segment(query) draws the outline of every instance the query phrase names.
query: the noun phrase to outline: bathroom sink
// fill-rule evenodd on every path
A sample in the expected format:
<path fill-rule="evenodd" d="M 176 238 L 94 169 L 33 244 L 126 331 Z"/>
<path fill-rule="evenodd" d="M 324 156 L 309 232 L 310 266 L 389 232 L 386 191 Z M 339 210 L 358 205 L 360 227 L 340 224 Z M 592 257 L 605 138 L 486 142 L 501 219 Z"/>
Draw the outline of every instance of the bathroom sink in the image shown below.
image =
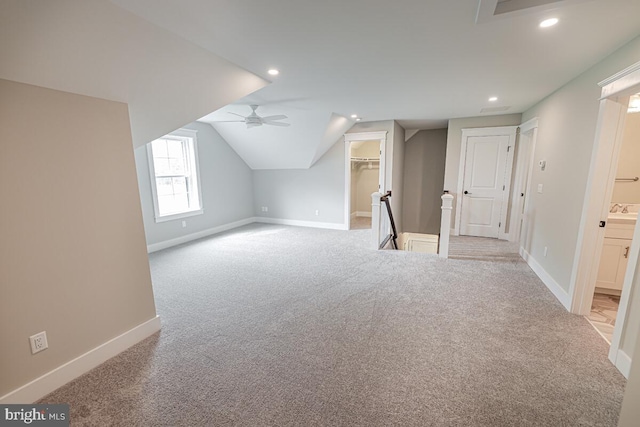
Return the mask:
<path fill-rule="evenodd" d="M 626 224 L 633 224 L 636 222 L 638 213 L 636 212 L 629 213 L 611 213 L 607 216 L 610 223 Z"/>

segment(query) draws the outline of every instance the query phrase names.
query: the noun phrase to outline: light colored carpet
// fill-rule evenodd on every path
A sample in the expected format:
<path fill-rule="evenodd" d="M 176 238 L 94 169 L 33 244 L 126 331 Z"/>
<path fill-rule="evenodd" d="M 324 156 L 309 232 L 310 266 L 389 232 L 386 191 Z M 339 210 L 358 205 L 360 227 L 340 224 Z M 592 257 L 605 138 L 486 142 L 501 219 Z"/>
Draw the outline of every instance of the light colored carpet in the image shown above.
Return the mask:
<path fill-rule="evenodd" d="M 150 255 L 157 307 L 163 323 L 162 331 L 46 397 L 43 402 L 69 402 L 73 426 L 579 426 L 616 426 L 625 380 L 606 358 L 608 346 L 584 318 L 567 313 L 524 262 L 493 262 L 448 259 L 402 251 L 374 251 L 367 249 L 369 230 L 337 231 L 254 224 L 237 230 Z"/>
<path fill-rule="evenodd" d="M 455 259 L 460 259 L 499 262 L 520 262 L 521 258 L 518 253 L 518 244 L 502 240 L 482 237 L 462 236 L 450 236 L 449 257 Z"/>

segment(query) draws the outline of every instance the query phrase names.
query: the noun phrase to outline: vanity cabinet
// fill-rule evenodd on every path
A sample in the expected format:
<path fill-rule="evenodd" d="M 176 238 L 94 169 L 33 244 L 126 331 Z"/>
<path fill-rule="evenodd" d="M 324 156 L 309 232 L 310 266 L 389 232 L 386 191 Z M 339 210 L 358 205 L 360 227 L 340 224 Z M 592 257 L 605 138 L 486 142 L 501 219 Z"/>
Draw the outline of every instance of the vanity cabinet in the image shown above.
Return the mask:
<path fill-rule="evenodd" d="M 628 224 L 610 224 L 605 232 L 605 236 L 600 261 L 596 284 L 597 288 L 609 290 L 621 291 L 624 281 L 630 248 L 632 240 L 634 225 Z"/>
<path fill-rule="evenodd" d="M 596 284 L 596 287 L 601 288 L 621 291 L 623 284 L 628 260 L 628 256 L 632 239 L 605 238 L 602 250 Z"/>

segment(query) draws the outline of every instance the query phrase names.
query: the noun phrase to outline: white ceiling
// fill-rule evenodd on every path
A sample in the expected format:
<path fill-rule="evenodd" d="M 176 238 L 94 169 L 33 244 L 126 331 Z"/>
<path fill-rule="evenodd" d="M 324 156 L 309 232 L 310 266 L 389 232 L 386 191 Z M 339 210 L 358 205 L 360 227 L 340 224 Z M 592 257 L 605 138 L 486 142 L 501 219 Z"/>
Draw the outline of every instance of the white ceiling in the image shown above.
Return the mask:
<path fill-rule="evenodd" d="M 248 114 L 248 104 L 258 103 L 260 115 L 287 114 L 291 128 L 246 128 L 241 122 L 214 126 L 252 168 L 306 168 L 313 164 L 353 122 L 349 117 L 354 112 L 367 121 L 396 119 L 406 130 L 444 127 L 449 118 L 479 116 L 481 108 L 510 106 L 506 113 L 522 112 L 640 33 L 640 0 L 568 0 L 551 4 L 558 9 L 499 15 L 477 24 L 478 0 L 350 0 L 294 1 L 272 0 L 105 0 L 2 0 L 0 12 L 0 77 L 130 103 L 133 129 L 139 123 L 136 140 L 143 141 L 162 128 L 182 121 L 179 126 L 226 104 L 264 85 L 262 80 L 230 68 L 221 74 L 215 71 L 220 56 L 274 83 L 218 111 L 215 116 L 231 117 L 226 111 Z M 557 27 L 538 29 L 539 20 L 552 15 L 561 19 Z M 266 72 L 269 67 L 279 67 L 281 74 L 271 79 Z M 160 65 L 178 66 L 175 73 L 171 68 L 158 72 Z M 500 98 L 495 104 L 487 101 L 492 94 Z"/>
<path fill-rule="evenodd" d="M 112 0 L 118 4 L 251 71 L 268 79 L 267 68 L 277 67 L 281 72 L 268 87 L 210 117 L 231 117 L 226 110 L 246 114 L 250 103 L 266 104 L 260 113 L 289 115 L 291 128 L 246 128 L 242 123 L 218 124 L 214 126 L 253 168 L 309 167 L 314 158 L 308 154 L 319 146 L 328 118 L 334 113 L 347 118 L 354 112 L 367 121 L 395 119 L 406 129 L 445 127 L 449 118 L 478 116 L 483 107 L 510 106 L 506 113 L 522 112 L 640 33 L 640 0 L 620 0 L 571 1 L 552 11 L 536 9 L 533 13 L 475 23 L 479 0 L 406 0 L 399 2 L 384 0 L 325 0 L 321 1 L 207 0 Z M 560 18 L 560 23 L 553 28 L 539 29 L 538 22 L 551 15 Z M 497 103 L 487 102 L 491 95 L 500 97 Z"/>

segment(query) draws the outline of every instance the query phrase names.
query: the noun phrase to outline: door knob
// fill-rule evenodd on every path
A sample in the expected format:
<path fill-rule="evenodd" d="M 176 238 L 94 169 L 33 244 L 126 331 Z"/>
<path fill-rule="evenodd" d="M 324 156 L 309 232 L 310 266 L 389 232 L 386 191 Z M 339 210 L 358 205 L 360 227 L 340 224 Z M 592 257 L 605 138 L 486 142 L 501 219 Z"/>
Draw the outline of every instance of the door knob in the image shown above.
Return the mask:
<path fill-rule="evenodd" d="M 467 194 L 472 194 L 470 193 L 469 192 L 465 190 L 464 192 L 465 196 Z"/>

